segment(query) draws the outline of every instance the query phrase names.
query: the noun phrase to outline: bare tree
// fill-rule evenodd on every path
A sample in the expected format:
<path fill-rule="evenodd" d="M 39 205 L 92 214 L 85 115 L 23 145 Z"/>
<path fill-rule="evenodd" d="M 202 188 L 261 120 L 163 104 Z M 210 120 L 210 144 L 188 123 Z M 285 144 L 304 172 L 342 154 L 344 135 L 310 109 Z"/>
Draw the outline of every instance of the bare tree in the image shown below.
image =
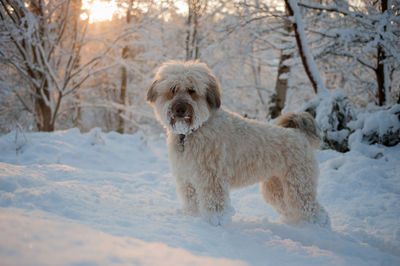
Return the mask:
<path fill-rule="evenodd" d="M 308 2 L 298 2 L 299 6 L 305 7 L 308 10 L 313 10 L 318 12 L 321 29 L 315 29 L 314 33 L 318 34 L 329 42 L 322 51 L 321 53 L 341 58 L 347 58 L 359 64 L 363 72 L 370 75 L 371 70 L 375 75 L 375 92 L 376 102 L 379 106 L 390 104 L 390 94 L 393 88 L 394 72 L 398 71 L 400 63 L 400 46 L 398 43 L 400 36 L 400 30 L 398 17 L 400 12 L 400 4 L 399 0 L 364 1 L 362 6 L 351 6 L 348 1 L 342 1 L 335 1 L 335 5 L 324 5 Z M 356 77 L 365 88 L 366 82 L 365 78 L 360 78 L 348 71 L 344 74 L 348 78 L 352 75 Z"/>
<path fill-rule="evenodd" d="M 121 106 L 118 110 L 118 114 L 119 124 L 117 130 L 120 134 L 124 134 L 124 117 L 122 116 L 123 110 L 123 108 L 126 104 L 126 96 L 128 77 L 127 70 L 127 66 L 123 65 L 121 70 L 122 74 L 121 78 L 120 95 L 120 102 Z M 128 26 L 131 22 L 132 16 L 133 0 L 129 0 L 128 5 L 126 12 L 126 23 Z M 128 45 L 125 45 L 122 50 L 122 59 L 127 59 L 129 51 L 129 49 Z"/>
<path fill-rule="evenodd" d="M 252 24 L 248 27 L 254 34 L 255 38 L 249 41 L 256 41 L 266 49 L 275 50 L 279 55 L 279 64 L 276 65 L 277 73 L 274 91 L 269 101 L 268 111 L 270 118 L 277 118 L 285 106 L 287 90 L 288 90 L 289 76 L 291 65 L 290 61 L 295 58 L 295 51 L 297 50 L 299 54 L 305 70 L 313 88 L 315 93 L 319 93 L 323 94 L 326 90 L 325 86 L 310 50 L 305 31 L 302 17 L 296 1 L 290 0 L 285 0 L 286 7 L 284 12 L 281 10 L 257 0 L 242 0 L 241 5 L 244 9 L 244 25 Z M 294 35 L 295 42 L 291 39 Z"/>
<path fill-rule="evenodd" d="M 81 24 L 80 17 L 82 6 L 82 0 L 72 0 L 72 17 L 71 15 L 72 23 L 72 37 L 73 39 L 77 39 L 79 37 L 81 28 Z M 77 88 L 74 93 L 76 103 L 75 106 L 75 117 L 73 118 L 75 126 L 79 127 L 82 123 L 82 116 L 81 99 L 80 92 L 79 88 Z M 76 50 L 77 58 L 74 65 L 74 70 L 78 69 L 80 65 L 80 57 L 79 46 L 78 44 L 75 48 Z M 85 26 L 87 25 L 82 25 Z"/>
<path fill-rule="evenodd" d="M 387 54 L 382 43 L 384 38 L 383 36 L 387 30 L 387 26 L 383 25 L 382 32 L 379 36 L 379 41 L 377 47 L 377 66 L 375 70 L 377 80 L 378 90 L 377 95 L 378 101 L 378 105 L 381 106 L 386 104 L 390 102 L 388 98 L 389 98 L 390 85 L 389 82 L 389 71 L 387 61 L 386 63 L 387 58 Z M 388 0 L 381 0 L 380 3 L 380 9 L 382 14 L 385 14 L 388 10 Z"/>
<path fill-rule="evenodd" d="M 200 40 L 199 31 L 199 25 L 200 19 L 203 14 L 207 8 L 208 0 L 187 0 L 188 10 L 187 20 L 186 27 L 187 29 L 185 43 L 186 56 L 186 60 L 193 60 L 199 58 L 199 44 Z"/>
<path fill-rule="evenodd" d="M 99 55 L 80 63 L 80 54 L 85 41 L 87 21 L 78 27 L 74 27 L 73 22 L 77 23 L 76 15 L 76 1 L 66 0 L 36 0 L 28 1 L 0 0 L 0 25 L 2 40 L 0 44 L 0 53 L 1 61 L 14 69 L 25 82 L 26 86 L 25 94 L 21 91 L 14 91 L 28 111 L 33 114 L 37 129 L 41 131 L 53 131 L 60 110 L 66 97 L 73 94 L 88 78 L 93 71 L 96 64 L 102 56 Z"/>

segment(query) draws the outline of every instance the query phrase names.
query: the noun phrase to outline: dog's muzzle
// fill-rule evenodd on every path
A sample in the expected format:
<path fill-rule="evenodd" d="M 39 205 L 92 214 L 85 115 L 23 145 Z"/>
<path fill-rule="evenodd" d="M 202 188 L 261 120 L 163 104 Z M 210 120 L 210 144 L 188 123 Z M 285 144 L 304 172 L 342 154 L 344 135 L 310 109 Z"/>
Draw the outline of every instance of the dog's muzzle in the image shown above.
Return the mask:
<path fill-rule="evenodd" d="M 176 121 L 183 121 L 190 125 L 192 124 L 193 114 L 193 107 L 188 103 L 184 101 L 177 101 L 172 104 L 171 109 L 171 125 L 174 125 Z"/>

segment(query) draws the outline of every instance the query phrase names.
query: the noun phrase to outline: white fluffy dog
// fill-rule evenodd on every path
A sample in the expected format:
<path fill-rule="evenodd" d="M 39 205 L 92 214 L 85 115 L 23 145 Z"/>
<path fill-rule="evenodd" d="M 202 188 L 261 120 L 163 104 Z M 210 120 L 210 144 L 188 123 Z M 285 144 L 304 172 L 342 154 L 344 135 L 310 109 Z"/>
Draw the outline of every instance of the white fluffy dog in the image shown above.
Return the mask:
<path fill-rule="evenodd" d="M 319 147 L 320 139 L 314 119 L 306 113 L 284 115 L 277 121 L 277 125 L 266 124 L 243 118 L 220 107 L 221 103 L 219 86 L 215 77 L 206 65 L 197 61 L 183 62 L 172 61 L 164 64 L 158 71 L 152 84 L 147 90 L 147 99 L 153 107 L 156 117 L 166 127 L 168 137 L 167 141 L 171 170 L 177 181 L 177 192 L 183 204 L 183 209 L 193 215 L 200 215 L 212 224 L 218 225 L 230 220 L 233 211 L 230 205 L 229 189 L 247 186 L 260 182 L 262 195 L 265 201 L 274 207 L 284 221 L 290 224 L 306 222 L 316 223 L 322 226 L 329 226 L 329 217 L 316 199 L 318 168 L 313 149 Z"/>

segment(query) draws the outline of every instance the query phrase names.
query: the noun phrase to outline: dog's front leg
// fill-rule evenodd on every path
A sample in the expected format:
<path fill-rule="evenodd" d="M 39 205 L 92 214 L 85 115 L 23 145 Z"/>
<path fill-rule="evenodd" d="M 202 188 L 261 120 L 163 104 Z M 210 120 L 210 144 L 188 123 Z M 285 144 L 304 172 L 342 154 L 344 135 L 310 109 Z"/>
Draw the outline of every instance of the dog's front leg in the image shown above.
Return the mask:
<path fill-rule="evenodd" d="M 204 219 L 214 226 L 223 225 L 229 222 L 233 214 L 233 210 L 230 204 L 229 191 L 229 187 L 226 183 L 222 182 L 214 177 L 207 179 L 203 179 L 203 181 L 207 181 L 199 184 L 198 192 L 199 208 L 200 213 Z"/>
<path fill-rule="evenodd" d="M 193 185 L 189 182 L 181 178 L 177 178 L 177 193 L 182 203 L 182 210 L 185 212 L 195 216 L 199 215 L 199 211 L 197 195 L 196 190 Z"/>

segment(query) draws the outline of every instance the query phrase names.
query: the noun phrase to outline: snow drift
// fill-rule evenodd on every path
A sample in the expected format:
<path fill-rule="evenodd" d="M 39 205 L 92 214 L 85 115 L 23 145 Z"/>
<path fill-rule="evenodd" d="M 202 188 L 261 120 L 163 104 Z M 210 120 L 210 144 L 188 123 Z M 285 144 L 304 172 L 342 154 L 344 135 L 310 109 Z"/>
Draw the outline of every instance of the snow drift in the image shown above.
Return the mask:
<path fill-rule="evenodd" d="M 141 134 L 129 135 L 120 135 L 116 133 L 103 133 L 97 129 L 82 135 L 77 129 L 50 133 L 19 133 L 15 131 L 0 137 L 0 260 L 6 264 L 75 264 L 90 265 L 99 264 L 147 265 L 151 264 L 176 265 L 348 265 L 400 265 L 400 229 L 399 225 L 400 209 L 400 145 L 389 147 L 361 143 L 354 139 L 351 145 L 364 145 L 344 154 L 329 150 L 321 151 L 317 155 L 320 166 L 319 199 L 331 216 L 332 231 L 311 226 L 299 228 L 286 225 L 280 222 L 276 213 L 261 198 L 258 186 L 253 186 L 232 192 L 232 204 L 236 211 L 232 223 L 224 227 L 213 227 L 199 218 L 188 216 L 180 212 L 175 190 L 175 182 L 169 171 L 166 148 L 163 141 L 148 141 Z"/>

